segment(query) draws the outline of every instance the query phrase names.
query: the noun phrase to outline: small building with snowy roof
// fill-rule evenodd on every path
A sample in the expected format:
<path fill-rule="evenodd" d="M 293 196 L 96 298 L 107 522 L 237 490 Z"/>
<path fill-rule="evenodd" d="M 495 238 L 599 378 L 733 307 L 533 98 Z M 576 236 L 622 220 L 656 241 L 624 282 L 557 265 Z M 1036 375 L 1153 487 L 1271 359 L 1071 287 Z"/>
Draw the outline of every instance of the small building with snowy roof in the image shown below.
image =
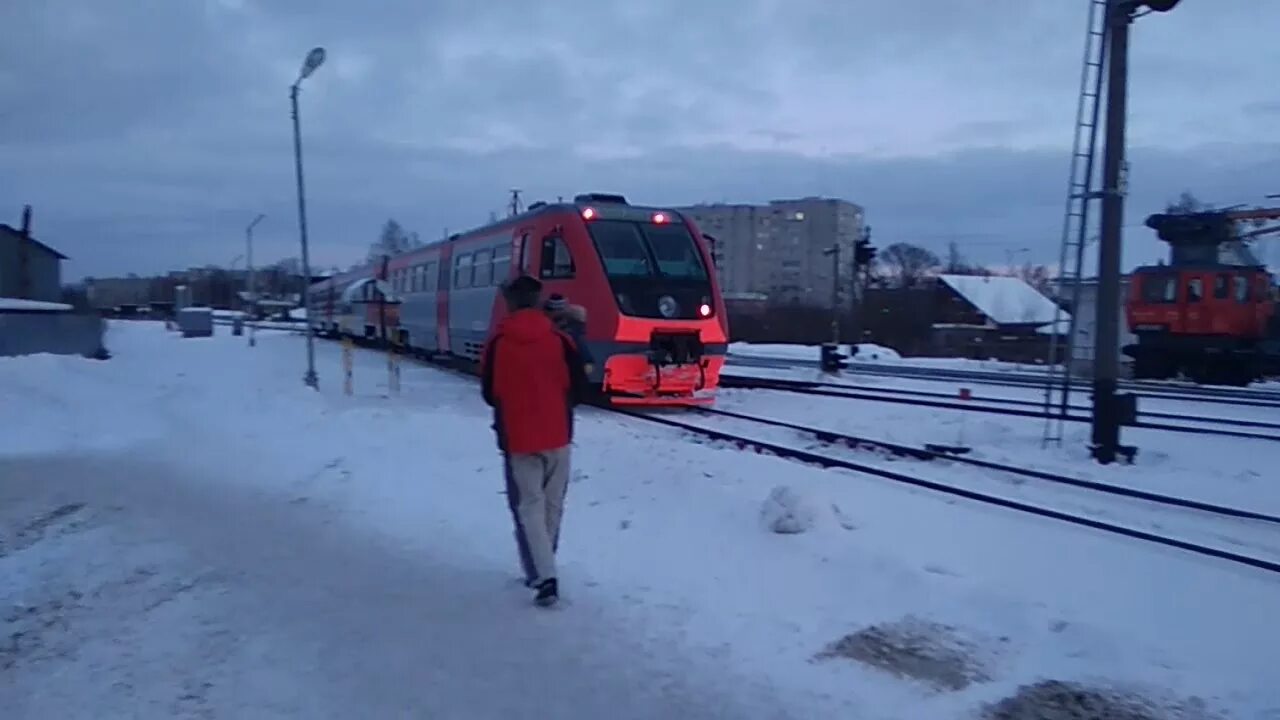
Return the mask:
<path fill-rule="evenodd" d="M 1065 335 L 1070 319 L 1066 311 L 1059 311 L 1055 303 L 1021 278 L 1005 276 L 977 276 L 944 274 L 937 277 L 934 293 L 934 308 L 931 337 L 932 351 L 939 355 L 1002 359 L 1023 362 L 1036 362 L 1046 358 L 1057 318 L 1060 335 Z"/>

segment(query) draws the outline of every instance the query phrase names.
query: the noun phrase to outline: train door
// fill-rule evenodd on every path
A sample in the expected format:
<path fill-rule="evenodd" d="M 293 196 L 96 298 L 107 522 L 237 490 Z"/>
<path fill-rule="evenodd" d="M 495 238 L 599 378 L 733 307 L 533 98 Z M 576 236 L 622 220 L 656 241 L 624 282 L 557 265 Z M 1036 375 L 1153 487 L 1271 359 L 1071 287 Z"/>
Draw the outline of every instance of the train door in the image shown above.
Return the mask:
<path fill-rule="evenodd" d="M 1201 274 L 1184 273 L 1182 277 L 1182 327 L 1184 333 L 1193 335 L 1208 334 L 1211 329 L 1211 313 L 1207 312 L 1205 296 L 1205 279 Z"/>

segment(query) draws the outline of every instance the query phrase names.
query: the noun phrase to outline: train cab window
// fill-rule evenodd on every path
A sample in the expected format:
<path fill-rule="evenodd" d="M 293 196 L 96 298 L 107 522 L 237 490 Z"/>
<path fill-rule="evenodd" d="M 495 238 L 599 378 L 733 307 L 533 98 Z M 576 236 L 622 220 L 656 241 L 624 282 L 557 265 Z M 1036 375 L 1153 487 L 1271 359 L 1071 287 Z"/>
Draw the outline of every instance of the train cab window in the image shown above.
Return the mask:
<path fill-rule="evenodd" d="M 1199 278 L 1192 278 L 1187 281 L 1187 302 L 1200 302 L 1203 298 L 1203 281 Z"/>
<path fill-rule="evenodd" d="M 1216 274 L 1214 284 L 1214 298 L 1220 300 L 1229 298 L 1230 294 L 1231 280 L 1232 276 L 1227 274 Z"/>
<path fill-rule="evenodd" d="M 492 250 L 487 249 L 477 251 L 474 255 L 472 287 L 487 287 L 491 285 L 492 279 Z"/>
<path fill-rule="evenodd" d="M 1238 275 L 1233 278 L 1234 282 L 1234 295 L 1237 302 L 1244 303 L 1249 302 L 1249 278 L 1243 275 Z"/>
<path fill-rule="evenodd" d="M 571 254 L 565 241 L 559 236 L 551 235 L 542 239 L 539 276 L 543 279 L 566 279 L 575 277 L 576 268 Z"/>
<path fill-rule="evenodd" d="M 511 260 L 511 246 L 504 244 L 493 249 L 493 258 L 492 285 L 501 285 L 507 278 L 510 272 Z"/>
<path fill-rule="evenodd" d="M 517 245 L 519 262 L 519 268 L 523 274 L 530 274 L 532 262 L 532 253 L 530 245 L 530 234 L 525 231 L 517 241 Z"/>
<path fill-rule="evenodd" d="M 453 288 L 463 288 L 470 287 L 472 262 L 472 256 L 469 254 L 461 254 L 455 258 L 453 281 Z"/>
<path fill-rule="evenodd" d="M 1176 275 L 1148 275 L 1143 278 L 1140 286 L 1142 301 L 1148 303 L 1176 303 L 1177 285 Z"/>

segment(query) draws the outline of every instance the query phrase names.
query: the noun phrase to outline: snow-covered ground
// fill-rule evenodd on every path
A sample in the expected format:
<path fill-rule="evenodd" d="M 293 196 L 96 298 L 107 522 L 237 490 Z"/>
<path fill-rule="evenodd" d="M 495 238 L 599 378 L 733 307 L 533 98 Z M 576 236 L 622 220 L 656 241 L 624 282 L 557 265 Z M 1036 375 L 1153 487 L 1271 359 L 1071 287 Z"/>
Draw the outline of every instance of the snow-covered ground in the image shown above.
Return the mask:
<path fill-rule="evenodd" d="M 112 322 L 108 332 L 109 362 L 47 356 L 0 360 L 0 615 L 9 645 L 0 644 L 0 707 L 16 718 L 192 715 L 239 717 L 491 717 L 962 718 L 1038 679 L 1080 680 L 1167 698 L 1200 697 L 1208 707 L 1248 719 L 1280 712 L 1274 669 L 1280 666 L 1280 579 L 1255 571 L 847 474 L 694 442 L 684 434 L 590 408 L 580 411 L 562 554 L 566 604 L 555 612 L 533 609 L 520 585 L 489 414 L 472 380 L 414 364 L 403 364 L 400 394 L 388 393 L 383 355 L 357 352 L 354 397 L 343 396 L 339 347 L 318 343 L 319 394 L 303 388 L 303 341 L 293 333 L 262 331 L 254 349 L 220 325 L 214 338 L 183 340 L 156 323 Z M 1164 477 L 1186 485 L 1214 463 L 1254 471 L 1230 497 L 1263 496 L 1276 459 L 1224 444 L 1195 453 L 1174 447 L 1157 464 L 1097 472 Z M 939 662 L 907 662 L 906 677 L 873 668 L 857 642 L 905 627 L 948 636 L 968 661 L 963 672 L 938 671 Z M 901 415 L 907 408 L 845 402 L 820 411 L 809 397 L 807 421 L 860 423 L 888 437 L 958 432 L 958 419 Z M 778 535 L 765 529 L 760 509 L 780 483 L 799 493 L 814 519 L 809 533 Z M 726 393 L 725 404 L 782 414 L 803 412 L 782 398 Z M 1008 432 L 969 418 L 965 432 L 977 439 Z M 1030 437 L 1011 435 L 1008 453 L 1031 461 Z M 1065 450 L 1048 461 L 1084 466 L 1077 452 Z M 1208 492 L 1226 476 L 1206 475 L 1199 488 Z M 900 469 L 939 472 L 930 464 L 898 463 Z"/>

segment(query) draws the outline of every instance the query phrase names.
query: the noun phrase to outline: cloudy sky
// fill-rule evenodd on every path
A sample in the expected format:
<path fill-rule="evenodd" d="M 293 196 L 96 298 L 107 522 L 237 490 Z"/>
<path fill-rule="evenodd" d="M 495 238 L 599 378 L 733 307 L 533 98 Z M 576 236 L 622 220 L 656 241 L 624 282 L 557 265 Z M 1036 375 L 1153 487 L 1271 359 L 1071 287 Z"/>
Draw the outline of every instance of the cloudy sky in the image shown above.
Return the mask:
<path fill-rule="evenodd" d="M 34 204 L 37 236 L 72 256 L 67 279 L 227 263 L 243 251 L 243 227 L 260 211 L 269 215 L 257 232 L 260 262 L 298 254 L 288 90 L 309 47 L 324 45 L 329 61 L 303 85 L 302 112 L 314 265 L 347 265 L 361 256 L 388 216 L 428 238 L 482 224 L 516 186 L 531 200 L 591 190 L 620 192 L 648 204 L 748 202 L 812 194 L 846 197 L 865 206 L 878 244 L 910 240 L 942 251 L 954 239 L 973 260 L 999 263 L 1015 248 L 1047 263 L 1056 257 L 1087 0 L 374 0 L 6 0 L 0 4 L 0 222 L 18 223 L 22 203 Z M 1143 18 L 1135 25 L 1131 95 L 1129 257 L 1154 258 L 1162 249 L 1146 240 L 1140 219 L 1186 188 L 1212 203 L 1257 203 L 1280 190 L 1279 2 L 1275 0 L 1188 0 L 1170 13 Z"/>

